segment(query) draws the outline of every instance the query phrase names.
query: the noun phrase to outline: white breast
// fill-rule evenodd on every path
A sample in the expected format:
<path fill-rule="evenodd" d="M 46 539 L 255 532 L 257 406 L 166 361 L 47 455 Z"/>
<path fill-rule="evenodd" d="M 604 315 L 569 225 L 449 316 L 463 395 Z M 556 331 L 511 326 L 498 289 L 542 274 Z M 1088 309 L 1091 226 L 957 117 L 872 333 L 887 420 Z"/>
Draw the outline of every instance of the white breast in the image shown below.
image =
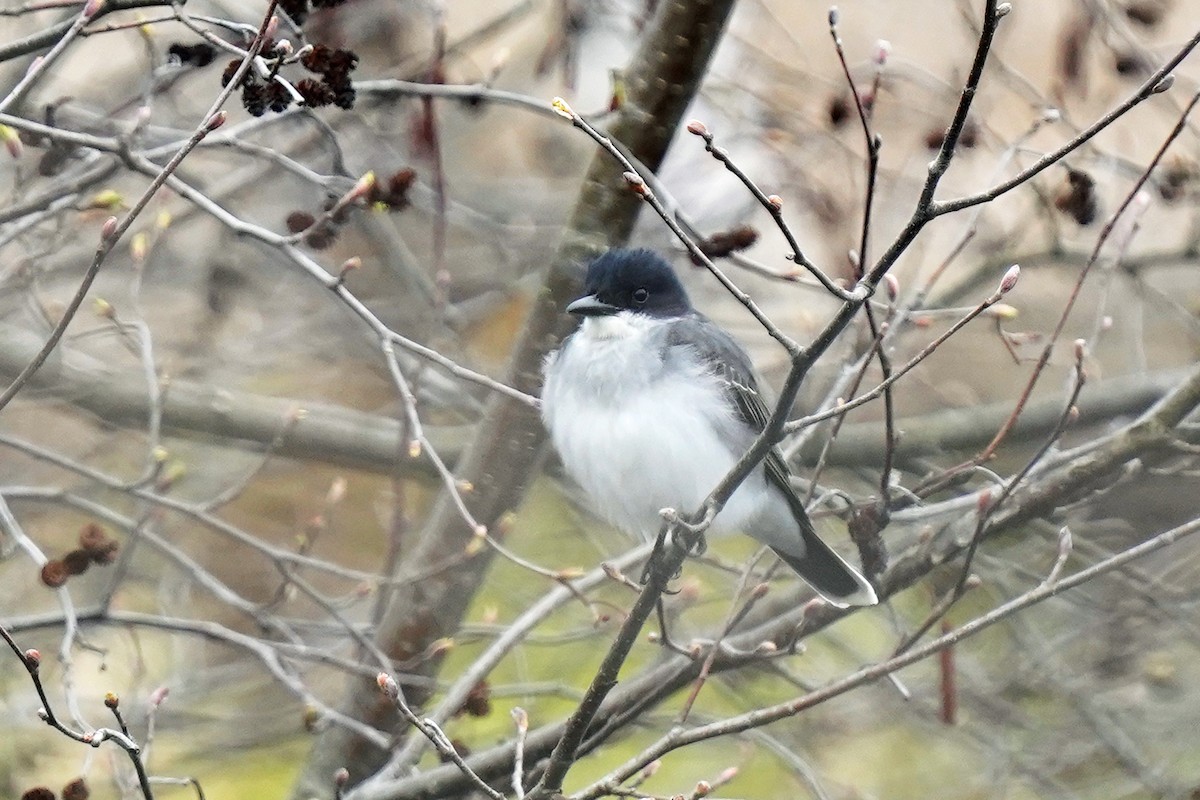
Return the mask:
<path fill-rule="evenodd" d="M 696 510 L 741 455 L 718 435 L 739 425 L 717 379 L 676 350 L 669 358 L 661 345 L 661 321 L 621 313 L 611 317 L 586 319 L 579 332 L 547 364 L 542 410 L 554 444 L 568 473 L 589 494 L 599 513 L 615 525 L 634 535 L 653 537 L 661 526 L 660 510 L 668 506 L 687 514 Z M 716 529 L 740 529 L 762 506 L 767 491 L 759 470 L 739 490 L 717 519 Z"/>

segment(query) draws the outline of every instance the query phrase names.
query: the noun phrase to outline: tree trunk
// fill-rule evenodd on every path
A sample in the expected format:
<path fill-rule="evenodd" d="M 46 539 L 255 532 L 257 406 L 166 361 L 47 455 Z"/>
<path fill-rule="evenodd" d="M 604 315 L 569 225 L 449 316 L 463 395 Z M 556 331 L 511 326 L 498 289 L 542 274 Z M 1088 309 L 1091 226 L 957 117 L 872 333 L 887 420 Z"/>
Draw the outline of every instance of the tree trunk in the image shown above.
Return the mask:
<path fill-rule="evenodd" d="M 627 71 L 627 97 L 608 133 L 648 169 L 656 172 L 708 66 L 734 3 L 730 0 L 691 2 L 661 2 Z M 515 349 L 505 381 L 532 395 L 540 392 L 542 362 L 573 326 L 561 310 L 580 290 L 581 264 L 603 249 L 626 242 L 635 222 L 642 201 L 626 189 L 619 165 L 607 154 L 597 153 L 589 170 L 567 229 Z M 456 475 L 474 487 L 466 499 L 474 518 L 491 529 L 502 516 L 519 505 L 528 486 L 538 472 L 546 450 L 546 435 L 536 412 L 514 400 L 493 393 L 475 437 L 456 468 Z M 455 570 L 395 591 L 376 637 L 379 648 L 400 663 L 425 652 L 435 640 L 455 635 L 492 558 L 486 547 Z M 353 785 L 383 768 L 389 755 L 345 728 L 332 725 L 319 736 L 292 795 L 297 800 L 332 796 L 332 774 L 340 767 L 349 769 Z M 458 513 L 451 498 L 443 493 L 404 562 L 426 564 L 467 548 L 473 536 Z M 342 711 L 375 727 L 403 735 L 401 720 L 373 681 L 354 680 Z M 418 708 L 430 698 L 423 686 L 402 686 L 411 705 Z M 439 661 L 434 657 L 414 668 L 423 677 L 435 675 Z"/>

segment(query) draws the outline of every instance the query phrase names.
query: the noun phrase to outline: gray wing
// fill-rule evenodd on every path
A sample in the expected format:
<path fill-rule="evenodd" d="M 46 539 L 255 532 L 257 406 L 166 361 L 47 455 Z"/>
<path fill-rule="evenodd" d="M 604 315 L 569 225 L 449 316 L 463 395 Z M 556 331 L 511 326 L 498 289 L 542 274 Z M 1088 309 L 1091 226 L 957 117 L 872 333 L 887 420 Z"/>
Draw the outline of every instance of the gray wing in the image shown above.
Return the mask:
<path fill-rule="evenodd" d="M 713 364 L 714 374 L 722 381 L 727 401 L 737 413 L 739 419 L 756 435 L 762 432 L 768 422 L 770 410 L 760 390 L 756 373 L 746 352 L 726 332 L 702 315 L 697 315 L 678 321 L 671 326 L 666 345 L 691 348 L 705 363 Z M 773 447 L 763 462 L 768 481 L 782 490 L 794 512 L 804 514 L 803 504 L 790 484 L 790 473 L 778 448 Z"/>
<path fill-rule="evenodd" d="M 871 605 L 878 602 L 874 589 L 866 579 L 818 536 L 804 508 L 803 501 L 789 483 L 789 471 L 779 449 L 773 446 L 763 462 L 767 481 L 781 491 L 796 522 L 799 548 L 781 548 L 773 541 L 770 545 L 777 555 L 820 593 L 836 605 Z M 759 389 L 755 372 L 745 351 L 726 333 L 702 316 L 677 321 L 668 337 L 668 347 L 688 347 L 712 366 L 714 373 L 722 382 L 726 398 L 749 433 L 758 434 L 765 428 L 770 414 L 767 403 Z"/>

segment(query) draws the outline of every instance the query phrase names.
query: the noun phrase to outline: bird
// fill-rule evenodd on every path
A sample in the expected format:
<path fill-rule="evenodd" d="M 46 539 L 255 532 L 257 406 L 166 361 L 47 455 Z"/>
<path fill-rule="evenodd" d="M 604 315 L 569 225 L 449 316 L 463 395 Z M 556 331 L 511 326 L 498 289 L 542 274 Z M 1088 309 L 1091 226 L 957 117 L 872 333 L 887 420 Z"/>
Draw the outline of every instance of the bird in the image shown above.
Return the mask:
<path fill-rule="evenodd" d="M 542 419 L 567 475 L 580 485 L 602 517 L 631 536 L 653 540 L 661 529 L 663 508 L 695 511 L 753 443 L 770 416 L 768 402 L 747 352 L 724 330 L 695 309 L 670 263 L 650 249 L 612 248 L 592 260 L 587 266 L 583 295 L 566 306 L 566 311 L 581 320 L 577 329 L 543 362 Z M 817 534 L 789 478 L 789 470 L 779 448 L 772 448 L 762 463 L 743 481 L 708 528 L 714 535 L 741 530 L 766 545 L 822 597 L 838 607 L 878 603 L 873 585 Z"/>

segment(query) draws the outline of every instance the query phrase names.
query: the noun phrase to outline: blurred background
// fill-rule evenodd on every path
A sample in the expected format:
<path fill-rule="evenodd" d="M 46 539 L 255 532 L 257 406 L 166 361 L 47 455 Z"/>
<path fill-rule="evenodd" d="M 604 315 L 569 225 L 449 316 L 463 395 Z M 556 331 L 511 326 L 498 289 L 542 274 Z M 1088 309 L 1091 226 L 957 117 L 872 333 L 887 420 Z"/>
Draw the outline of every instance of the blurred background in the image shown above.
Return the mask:
<path fill-rule="evenodd" d="M 24 647 L 38 647 L 52 704 L 82 728 L 112 724 L 101 699 L 115 691 L 156 775 L 197 778 L 207 797 L 285 798 L 352 675 L 379 671 L 357 659 L 353 635 L 369 638 L 392 586 L 425 579 L 455 564 L 396 564 L 440 488 L 429 460 L 402 457 L 404 406 L 374 331 L 303 264 L 344 275 L 347 288 L 386 327 L 468 368 L 500 380 L 597 148 L 547 106 L 557 94 L 602 128 L 622 96 L 625 66 L 656 3 L 540 0 L 456 3 L 353 0 L 280 25 L 277 36 L 355 52 L 353 109 L 296 107 L 252 117 L 234 93 L 226 125 L 187 158 L 177 175 L 208 203 L 170 186 L 159 191 L 109 257 L 60 348 L 0 417 L 0 491 L 15 521 L 0 538 L 0 620 Z M 1050 601 L 955 648 L 951 662 L 923 662 L 899 673 L 909 697 L 887 681 L 865 687 L 780 724 L 675 752 L 638 788 L 654 796 L 686 795 L 704 778 L 725 798 L 1184 798 L 1200 796 L 1200 675 L 1196 546 L 1186 543 Z M 193 53 L 203 31 L 234 43 L 261 22 L 262 4 L 191 1 L 180 10 L 153 5 L 105 14 L 0 118 L 10 147 L 0 166 L 0 373 L 11 382 L 62 316 L 110 215 L 122 215 L 154 175 L 115 152 L 121 144 L 160 167 L 204 116 L 231 55 Z M 1195 55 L 1177 69 L 1175 83 L 1019 189 L 931 223 L 892 269 L 898 299 L 928 292 L 924 307 L 890 335 L 890 357 L 902 364 L 1020 263 L 1022 277 L 1005 310 L 974 322 L 903 380 L 894 401 L 907 441 L 896 480 L 905 487 L 982 449 L 1010 411 L 1100 234 L 1198 90 Z M 821 3 L 741 0 L 690 113 L 767 194 L 776 194 L 806 255 L 833 276 L 853 282 L 867 182 L 863 136 Z M 1198 0 L 1044 0 L 1014 3 L 1001 28 L 940 200 L 978 193 L 1021 171 L 1120 104 L 1200 29 Z M 1086 418 L 1063 442 L 1084 447 L 1142 411 L 1194 363 L 1200 341 L 1197 208 L 1200 142 L 1189 121 L 1089 275 L 1062 338 L 1088 340 Z M 883 144 L 866 255 L 873 262 L 907 222 L 973 59 L 982 3 L 848 0 L 839 9 L 848 65 Z M 1198 516 L 1194 447 L 1173 460 L 1128 472 L 1064 509 L 1062 517 L 986 543 L 974 566 L 984 583 L 949 614 L 960 623 L 1037 584 L 1053 564 L 1061 524 L 1071 524 L 1078 567 Z M 503 531 L 512 558 L 497 556 L 454 639 L 445 643 L 434 695 L 567 572 L 590 569 L 633 545 L 598 522 L 550 461 Z M 751 244 L 719 264 L 785 331 L 804 343 L 826 324 L 837 303 L 787 259 L 788 245 L 751 193 L 682 130 L 657 178 L 664 201 L 701 238 L 749 225 Z M 444 726 L 457 744 L 476 750 L 510 737 L 514 704 L 540 725 L 571 711 L 633 595 L 612 584 L 546 618 L 488 677 L 485 702 Z M 949 566 L 883 608 L 861 612 L 806 642 L 804 654 L 712 679 L 691 719 L 706 721 L 782 700 L 885 656 L 957 576 Z M 0 672 L 0 796 L 86 777 L 95 797 L 120 797 L 130 774 L 117 748 L 85 749 L 44 726 L 26 672 L 9 656 Z M 400 356 L 431 444 L 452 469 L 490 392 L 405 351 Z M 642 215 L 632 241 L 671 254 L 698 306 L 745 342 L 770 384 L 787 370 L 787 356 L 649 212 Z M 729 612 L 750 543 L 728 540 L 685 568 L 669 610 L 680 637 L 711 636 Z M 852 499 L 878 492 L 883 410 L 876 402 L 850 414 L 820 480 Z M 18 45 L 78 13 L 79 5 L 4 3 L 0 84 L 7 95 L 41 51 Z M 600 777 L 670 728 L 684 697 L 647 712 L 633 730 L 579 764 L 568 791 Z M 805 384 L 798 414 L 825 401 L 871 340 L 864 325 L 843 336 Z M 369 171 L 393 193 L 284 245 L 258 235 L 302 232 Z M 117 548 L 55 590 L 34 554 L 61 561 L 96 525 Z M 1068 345 L 1056 348 L 1030 408 L 1061 406 L 1075 360 Z M 1045 438 L 1045 426 L 1015 432 L 988 468 L 1011 475 Z M 395 81 L 485 85 L 497 93 L 472 100 L 419 97 Z M 819 448 L 795 442 L 799 475 L 811 475 Z M 629 670 L 655 664 L 661 650 L 640 644 Z M 37 133 L 40 126 L 96 137 L 101 146 Z M 156 797 L 195 796 L 190 786 L 160 786 Z M 167 687 L 150 736 L 147 707 Z M 823 522 L 845 547 L 844 521 Z"/>

